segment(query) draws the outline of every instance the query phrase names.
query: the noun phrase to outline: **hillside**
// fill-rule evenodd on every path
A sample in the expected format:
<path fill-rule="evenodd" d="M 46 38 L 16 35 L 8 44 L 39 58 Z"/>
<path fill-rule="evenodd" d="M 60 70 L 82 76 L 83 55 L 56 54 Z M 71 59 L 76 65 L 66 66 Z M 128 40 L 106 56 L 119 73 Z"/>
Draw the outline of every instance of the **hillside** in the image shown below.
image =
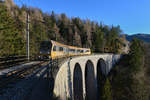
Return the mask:
<path fill-rule="evenodd" d="M 144 41 L 145 42 L 146 42 L 150 43 L 150 34 L 135 34 L 133 35 L 126 35 L 126 39 L 129 41 L 130 41 L 135 37 Z"/>
<path fill-rule="evenodd" d="M 142 44 L 142 49 L 140 50 L 141 47 L 138 44 L 137 46 L 133 45 L 132 51 L 130 51 L 129 55 L 124 56 L 116 66 L 113 70 L 110 76 L 111 76 L 112 86 L 113 96 L 113 100 L 150 100 L 150 85 L 149 87 L 150 81 L 150 61 L 149 63 L 150 55 L 150 45 L 145 43 L 146 44 Z M 145 53 L 142 52 L 145 51 Z M 144 46 L 144 51 L 143 49 Z"/>

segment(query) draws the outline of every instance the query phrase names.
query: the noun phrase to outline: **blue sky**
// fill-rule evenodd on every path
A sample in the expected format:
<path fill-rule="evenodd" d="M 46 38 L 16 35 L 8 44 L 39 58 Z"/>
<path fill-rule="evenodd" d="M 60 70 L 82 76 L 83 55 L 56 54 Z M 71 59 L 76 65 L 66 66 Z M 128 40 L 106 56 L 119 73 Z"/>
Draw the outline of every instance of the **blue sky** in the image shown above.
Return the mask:
<path fill-rule="evenodd" d="M 87 18 L 93 21 L 103 22 L 104 24 L 111 25 L 120 25 L 123 32 L 128 34 L 143 33 L 150 34 L 150 0 L 18 0 L 14 0 L 16 4 L 21 6 L 21 4 L 23 3 L 29 6 L 40 8 L 41 10 L 45 12 L 49 12 L 53 11 L 57 14 L 65 13 L 68 17 L 79 17 L 82 19 L 87 19 Z M 22 1 L 22 3 L 21 3 L 20 1 Z"/>

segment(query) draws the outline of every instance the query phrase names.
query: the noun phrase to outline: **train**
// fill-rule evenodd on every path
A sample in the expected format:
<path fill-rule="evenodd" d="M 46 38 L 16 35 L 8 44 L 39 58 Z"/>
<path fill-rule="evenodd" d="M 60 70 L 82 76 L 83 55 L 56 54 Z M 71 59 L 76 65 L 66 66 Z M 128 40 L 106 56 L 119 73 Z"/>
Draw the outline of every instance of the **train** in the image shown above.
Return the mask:
<path fill-rule="evenodd" d="M 49 41 L 42 41 L 40 45 L 39 59 L 52 59 L 52 60 L 54 59 L 66 57 L 76 56 L 83 55 L 90 55 L 91 53 L 91 49 L 89 48 L 83 48 L 72 46 L 67 45 L 51 40 Z"/>

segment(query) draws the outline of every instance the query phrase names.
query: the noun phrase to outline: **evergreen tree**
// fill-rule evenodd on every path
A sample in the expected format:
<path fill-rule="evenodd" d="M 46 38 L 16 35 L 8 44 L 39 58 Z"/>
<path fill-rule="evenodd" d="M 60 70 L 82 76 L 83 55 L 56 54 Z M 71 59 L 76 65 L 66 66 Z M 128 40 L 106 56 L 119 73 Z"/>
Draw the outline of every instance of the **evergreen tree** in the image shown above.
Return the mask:
<path fill-rule="evenodd" d="M 54 11 L 53 10 L 50 17 L 51 19 L 51 25 L 53 28 L 56 23 L 56 19 Z"/>
<path fill-rule="evenodd" d="M 95 42 L 94 40 L 95 52 L 103 52 L 104 50 L 103 51 L 104 47 L 104 31 L 103 33 L 101 29 L 97 24 L 96 27 L 96 31 L 93 33 L 95 33 L 94 38 Z"/>
<path fill-rule="evenodd" d="M 131 43 L 130 50 L 129 55 L 130 53 L 130 58 L 129 62 L 131 69 L 132 72 L 134 73 L 139 72 L 144 65 L 144 48 L 142 42 L 138 39 L 134 38 Z"/>
<path fill-rule="evenodd" d="M 0 16 L 0 34 L 2 37 L 0 39 L 1 39 L 0 50 L 1 51 L 0 54 L 2 56 L 15 55 L 24 54 L 24 41 L 21 36 L 21 34 L 19 34 L 19 31 L 15 25 L 16 25 L 15 19 L 14 21 L 13 18 L 9 15 L 7 10 L 3 3 L 0 3 L 0 13 L 1 11 Z"/>
<path fill-rule="evenodd" d="M 103 96 L 102 94 L 102 100 L 112 100 L 112 96 L 111 85 L 109 79 L 106 79 L 106 84 L 105 82 L 104 87 L 102 92 Z"/>

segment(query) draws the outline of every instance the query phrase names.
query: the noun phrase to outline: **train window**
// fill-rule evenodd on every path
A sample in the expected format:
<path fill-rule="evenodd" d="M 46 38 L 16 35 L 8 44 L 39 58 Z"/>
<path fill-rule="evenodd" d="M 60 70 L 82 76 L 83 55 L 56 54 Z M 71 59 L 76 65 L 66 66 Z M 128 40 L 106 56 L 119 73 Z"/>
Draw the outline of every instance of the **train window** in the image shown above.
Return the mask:
<path fill-rule="evenodd" d="M 64 52 L 67 53 L 68 52 L 68 48 L 65 48 L 64 46 Z"/>
<path fill-rule="evenodd" d="M 63 51 L 63 47 L 59 47 L 59 51 Z"/>
<path fill-rule="evenodd" d="M 80 50 L 80 54 L 82 51 L 83 50 Z"/>
<path fill-rule="evenodd" d="M 84 51 L 87 52 L 89 52 L 89 50 Z"/>
<path fill-rule="evenodd" d="M 67 52 L 69 52 L 69 50 L 71 49 L 67 48 Z"/>
<path fill-rule="evenodd" d="M 63 46 L 63 51 L 66 52 L 66 48 L 64 47 Z"/>
<path fill-rule="evenodd" d="M 81 53 L 85 52 L 83 51 L 85 50 L 81 50 Z"/>
<path fill-rule="evenodd" d="M 73 49 L 72 50 L 75 54 L 75 49 Z"/>
<path fill-rule="evenodd" d="M 79 50 L 75 49 L 75 52 L 78 53 L 78 51 Z"/>
<path fill-rule="evenodd" d="M 63 52 L 65 49 L 63 46 L 62 48 Z"/>
<path fill-rule="evenodd" d="M 80 53 L 81 51 L 82 50 L 77 50 L 77 53 Z"/>
<path fill-rule="evenodd" d="M 71 49 L 67 49 L 69 50 L 70 53 L 71 51 Z"/>
<path fill-rule="evenodd" d="M 78 50 L 74 49 L 74 53 L 78 52 L 76 51 Z"/>
<path fill-rule="evenodd" d="M 73 52 L 74 54 L 75 50 L 76 49 L 69 49 L 69 52 Z"/>
<path fill-rule="evenodd" d="M 67 54 L 68 51 L 68 48 L 64 48 L 64 50 Z"/>
<path fill-rule="evenodd" d="M 56 51 L 59 51 L 59 46 L 56 46 Z"/>
<path fill-rule="evenodd" d="M 56 51 L 56 46 L 54 46 L 53 49 L 53 51 Z"/>

